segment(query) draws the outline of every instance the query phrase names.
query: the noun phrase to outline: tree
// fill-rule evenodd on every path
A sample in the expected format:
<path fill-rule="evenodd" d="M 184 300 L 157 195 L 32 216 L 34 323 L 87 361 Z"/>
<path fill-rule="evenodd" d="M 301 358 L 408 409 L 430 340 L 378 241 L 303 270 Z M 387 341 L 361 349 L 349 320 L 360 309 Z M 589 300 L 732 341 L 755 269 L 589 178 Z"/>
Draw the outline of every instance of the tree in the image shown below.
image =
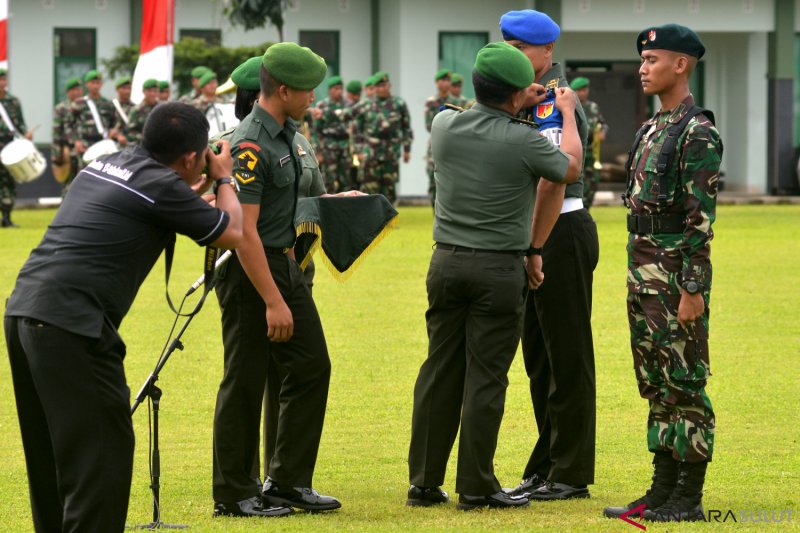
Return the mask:
<path fill-rule="evenodd" d="M 232 25 L 243 27 L 246 31 L 263 27 L 269 23 L 277 28 L 280 43 L 284 40 L 283 30 L 284 22 L 283 14 L 287 6 L 288 0 L 226 0 L 223 10 L 223 14 L 227 16 Z"/>

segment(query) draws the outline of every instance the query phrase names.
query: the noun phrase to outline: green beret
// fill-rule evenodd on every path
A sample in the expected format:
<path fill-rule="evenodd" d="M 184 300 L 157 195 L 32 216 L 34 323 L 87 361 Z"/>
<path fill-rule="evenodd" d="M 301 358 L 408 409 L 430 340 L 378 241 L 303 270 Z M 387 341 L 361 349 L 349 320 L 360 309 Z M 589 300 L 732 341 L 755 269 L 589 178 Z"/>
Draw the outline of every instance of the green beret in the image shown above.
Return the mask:
<path fill-rule="evenodd" d="M 7 69 L 3 68 L 0 68 L 0 77 L 6 76 L 7 74 Z"/>
<path fill-rule="evenodd" d="M 271 45 L 264 54 L 262 61 L 264 68 L 274 77 L 281 82 L 290 87 L 301 90 L 308 90 L 313 89 L 320 84 L 327 74 L 327 66 L 324 59 L 310 49 L 291 42 L 282 42 Z"/>
<path fill-rule="evenodd" d="M 486 78 L 520 89 L 527 87 L 535 80 L 534 70 L 527 56 L 515 47 L 503 42 L 497 42 L 488 44 L 478 51 L 474 67 L 478 74 Z"/>
<path fill-rule="evenodd" d="M 443 69 L 445 68 L 438 70 L 435 75 L 435 81 L 438 81 L 444 78 L 449 78 L 451 77 L 451 73 L 449 69 Z"/>
<path fill-rule="evenodd" d="M 665 24 L 667 25 L 647 28 L 638 34 L 636 43 L 639 54 L 644 50 L 659 49 L 683 53 L 700 59 L 705 54 L 705 47 L 697 34 L 688 27 L 676 24 Z"/>
<path fill-rule="evenodd" d="M 97 70 L 89 70 L 89 71 L 85 73 L 83 79 L 84 83 L 89 81 L 96 80 L 101 80 L 102 78 L 100 74 Z"/>
<path fill-rule="evenodd" d="M 582 89 L 589 86 L 590 82 L 588 78 L 584 77 L 576 77 L 570 84 L 570 89 L 577 90 Z"/>
<path fill-rule="evenodd" d="M 159 83 L 158 80 L 154 79 L 155 78 L 151 78 L 146 80 L 143 82 L 142 88 L 145 89 L 157 88 Z"/>
<path fill-rule="evenodd" d="M 80 86 L 81 83 L 79 78 L 77 77 L 71 77 L 66 81 L 65 90 L 68 91 L 78 86 Z"/>
<path fill-rule="evenodd" d="M 194 67 L 191 71 L 191 77 L 199 79 L 200 78 L 206 73 L 211 71 L 211 69 L 205 66 L 196 66 L 198 67 Z"/>
<path fill-rule="evenodd" d="M 367 87 L 371 87 L 375 85 L 375 80 L 374 76 L 369 76 L 365 81 L 364 86 Z"/>
<path fill-rule="evenodd" d="M 168 90 L 170 87 L 170 82 L 166 80 L 163 80 L 158 82 L 159 91 L 163 92 L 164 91 Z"/>
<path fill-rule="evenodd" d="M 118 79 L 117 79 L 115 83 L 115 87 L 118 88 L 126 84 L 131 84 L 132 80 L 130 76 L 124 76 Z"/>
<path fill-rule="evenodd" d="M 451 76 L 451 84 L 454 85 L 462 85 L 463 83 L 463 76 L 457 73 L 452 73 Z"/>
<path fill-rule="evenodd" d="M 255 56 L 247 60 L 238 66 L 231 74 L 231 80 L 240 88 L 251 91 L 260 91 L 260 72 L 262 64 L 262 56 Z"/>
<path fill-rule="evenodd" d="M 362 85 L 360 81 L 356 80 L 351 80 L 353 81 L 348 82 L 346 86 L 346 91 L 350 93 L 361 93 L 362 89 Z"/>
<path fill-rule="evenodd" d="M 379 71 L 373 74 L 373 76 L 374 84 L 376 85 L 380 83 L 389 82 L 389 75 L 387 72 L 383 71 Z"/>
<path fill-rule="evenodd" d="M 342 85 L 343 83 L 341 76 L 332 76 L 332 77 L 328 79 L 326 83 L 328 88 L 330 88 L 336 85 Z"/>
<path fill-rule="evenodd" d="M 217 77 L 216 73 L 212 71 L 208 71 L 200 77 L 198 83 L 198 87 L 202 88 L 203 87 L 212 80 L 216 79 Z"/>

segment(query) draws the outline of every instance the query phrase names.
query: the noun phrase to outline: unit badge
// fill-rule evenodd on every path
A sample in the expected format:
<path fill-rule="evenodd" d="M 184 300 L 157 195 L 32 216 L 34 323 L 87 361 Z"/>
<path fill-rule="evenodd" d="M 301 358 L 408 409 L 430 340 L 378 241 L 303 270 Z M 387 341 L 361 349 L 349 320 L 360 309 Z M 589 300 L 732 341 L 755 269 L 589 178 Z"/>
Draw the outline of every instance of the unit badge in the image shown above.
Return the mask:
<path fill-rule="evenodd" d="M 536 117 L 540 119 L 544 119 L 550 116 L 553 112 L 554 104 L 552 103 L 546 103 L 542 104 L 538 104 L 536 108 Z"/>

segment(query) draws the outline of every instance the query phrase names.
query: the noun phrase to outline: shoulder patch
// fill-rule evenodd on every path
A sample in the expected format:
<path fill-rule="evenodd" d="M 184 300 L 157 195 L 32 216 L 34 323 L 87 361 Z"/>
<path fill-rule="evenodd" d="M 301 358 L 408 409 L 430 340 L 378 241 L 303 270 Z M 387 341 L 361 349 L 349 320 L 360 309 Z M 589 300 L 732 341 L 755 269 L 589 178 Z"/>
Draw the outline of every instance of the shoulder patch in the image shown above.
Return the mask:
<path fill-rule="evenodd" d="M 241 149 L 246 149 L 251 148 L 257 152 L 261 152 L 261 147 L 254 143 L 250 142 L 242 142 L 237 146 Z"/>
<path fill-rule="evenodd" d="M 439 108 L 439 111 L 443 111 L 446 109 L 451 109 L 460 112 L 464 111 L 464 108 L 448 103 L 446 103 Z"/>
<path fill-rule="evenodd" d="M 252 149 L 249 148 L 241 152 L 236 155 L 236 170 L 254 171 L 256 166 L 258 162 L 258 157 Z"/>

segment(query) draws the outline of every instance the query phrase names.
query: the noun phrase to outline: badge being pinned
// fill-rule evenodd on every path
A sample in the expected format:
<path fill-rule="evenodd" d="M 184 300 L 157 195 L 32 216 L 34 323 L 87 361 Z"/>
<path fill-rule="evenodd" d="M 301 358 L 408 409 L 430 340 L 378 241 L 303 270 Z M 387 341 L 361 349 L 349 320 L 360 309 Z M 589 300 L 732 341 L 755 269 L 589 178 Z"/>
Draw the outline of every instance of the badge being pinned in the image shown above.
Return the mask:
<path fill-rule="evenodd" d="M 536 108 L 536 117 L 540 119 L 544 119 L 550 116 L 553 112 L 554 104 L 552 103 L 547 103 L 543 104 L 538 104 Z"/>

